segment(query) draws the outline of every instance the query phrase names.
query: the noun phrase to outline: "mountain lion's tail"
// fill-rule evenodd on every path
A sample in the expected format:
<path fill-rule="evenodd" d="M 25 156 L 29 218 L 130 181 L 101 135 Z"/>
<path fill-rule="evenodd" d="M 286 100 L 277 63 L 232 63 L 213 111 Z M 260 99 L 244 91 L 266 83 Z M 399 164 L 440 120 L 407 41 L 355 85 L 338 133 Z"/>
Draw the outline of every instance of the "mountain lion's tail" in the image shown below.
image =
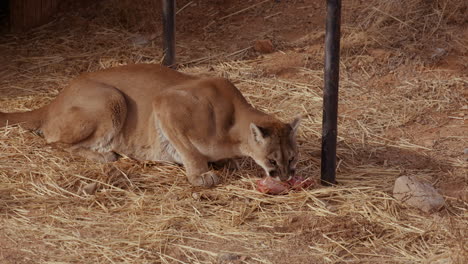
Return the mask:
<path fill-rule="evenodd" d="M 0 127 L 3 127 L 7 125 L 19 125 L 24 128 L 30 130 L 34 130 L 39 129 L 44 119 L 45 107 L 34 110 L 26 112 L 22 112 L 8 113 L 0 112 Z"/>

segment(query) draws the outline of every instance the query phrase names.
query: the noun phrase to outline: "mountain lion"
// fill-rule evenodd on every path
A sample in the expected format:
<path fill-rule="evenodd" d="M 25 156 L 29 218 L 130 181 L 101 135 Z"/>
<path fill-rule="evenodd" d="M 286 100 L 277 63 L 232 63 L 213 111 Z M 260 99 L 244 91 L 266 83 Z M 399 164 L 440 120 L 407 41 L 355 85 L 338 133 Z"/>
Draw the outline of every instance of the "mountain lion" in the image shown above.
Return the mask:
<path fill-rule="evenodd" d="M 75 79 L 48 105 L 30 112 L 16 113 L 0 113 L 0 126 L 20 124 L 25 129 L 33 130 L 44 137 L 47 143 L 65 143 L 69 150 L 83 157 L 104 162 L 111 162 L 117 160 L 120 153 L 138 160 L 167 161 L 184 165 L 189 182 L 196 186 L 210 187 L 219 183 L 219 177 L 209 169 L 208 163 L 238 156 L 249 156 L 265 170 L 266 174 L 284 182 L 294 176 L 298 153 L 295 136 L 299 123 L 299 118 L 288 124 L 280 121 L 272 116 L 255 109 L 249 104 L 237 88 L 225 78 L 198 78 L 159 65 L 137 64 L 107 69 L 92 73 L 84 73 Z"/>

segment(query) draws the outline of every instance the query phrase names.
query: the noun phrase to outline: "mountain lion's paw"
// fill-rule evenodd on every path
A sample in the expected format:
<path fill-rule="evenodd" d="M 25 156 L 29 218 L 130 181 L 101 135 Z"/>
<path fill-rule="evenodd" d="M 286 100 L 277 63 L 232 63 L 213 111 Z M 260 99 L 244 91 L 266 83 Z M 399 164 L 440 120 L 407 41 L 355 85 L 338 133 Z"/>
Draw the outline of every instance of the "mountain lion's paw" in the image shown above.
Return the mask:
<path fill-rule="evenodd" d="M 208 187 L 212 187 L 218 184 L 219 184 L 220 181 L 218 175 L 212 171 L 208 171 L 210 172 L 206 172 L 197 177 L 193 178 L 190 180 L 191 184 L 195 186 Z"/>

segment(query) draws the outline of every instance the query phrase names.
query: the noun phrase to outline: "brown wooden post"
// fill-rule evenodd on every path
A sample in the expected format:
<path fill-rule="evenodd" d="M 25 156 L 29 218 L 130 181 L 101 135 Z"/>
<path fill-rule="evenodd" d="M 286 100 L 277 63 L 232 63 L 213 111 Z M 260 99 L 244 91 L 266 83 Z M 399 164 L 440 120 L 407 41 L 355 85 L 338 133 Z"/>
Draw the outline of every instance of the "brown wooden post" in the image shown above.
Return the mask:
<path fill-rule="evenodd" d="M 339 79 L 340 35 L 341 11 L 341 0 L 327 0 L 327 14 L 326 25 L 325 48 L 325 67 L 324 84 L 323 107 L 322 136 L 321 174 L 321 183 L 324 185 L 336 184 L 336 154 L 337 132 L 338 95 Z"/>
<path fill-rule="evenodd" d="M 50 21 L 56 12 L 58 8 L 59 0 L 10 0 L 10 27 L 12 31 L 23 31 L 46 23 Z"/>
<path fill-rule="evenodd" d="M 163 65 L 173 68 L 175 67 L 175 8 L 175 0 L 162 0 L 163 22 L 163 46 L 164 54 Z"/>

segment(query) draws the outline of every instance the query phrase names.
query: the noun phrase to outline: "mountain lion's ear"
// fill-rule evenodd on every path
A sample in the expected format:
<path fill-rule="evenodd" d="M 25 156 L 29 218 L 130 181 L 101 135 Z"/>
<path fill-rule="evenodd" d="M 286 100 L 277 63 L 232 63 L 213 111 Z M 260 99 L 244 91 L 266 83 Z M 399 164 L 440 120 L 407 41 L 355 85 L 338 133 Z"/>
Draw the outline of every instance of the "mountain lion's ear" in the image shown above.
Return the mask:
<path fill-rule="evenodd" d="M 250 126 L 251 133 L 256 142 L 262 142 L 265 138 L 269 136 L 269 133 L 267 129 L 256 125 L 253 123 L 251 123 Z"/>
<path fill-rule="evenodd" d="M 296 135 L 297 130 L 301 121 L 301 119 L 302 118 L 298 117 L 296 118 L 291 122 L 288 124 L 290 125 L 292 129 L 291 133 L 292 135 Z"/>

